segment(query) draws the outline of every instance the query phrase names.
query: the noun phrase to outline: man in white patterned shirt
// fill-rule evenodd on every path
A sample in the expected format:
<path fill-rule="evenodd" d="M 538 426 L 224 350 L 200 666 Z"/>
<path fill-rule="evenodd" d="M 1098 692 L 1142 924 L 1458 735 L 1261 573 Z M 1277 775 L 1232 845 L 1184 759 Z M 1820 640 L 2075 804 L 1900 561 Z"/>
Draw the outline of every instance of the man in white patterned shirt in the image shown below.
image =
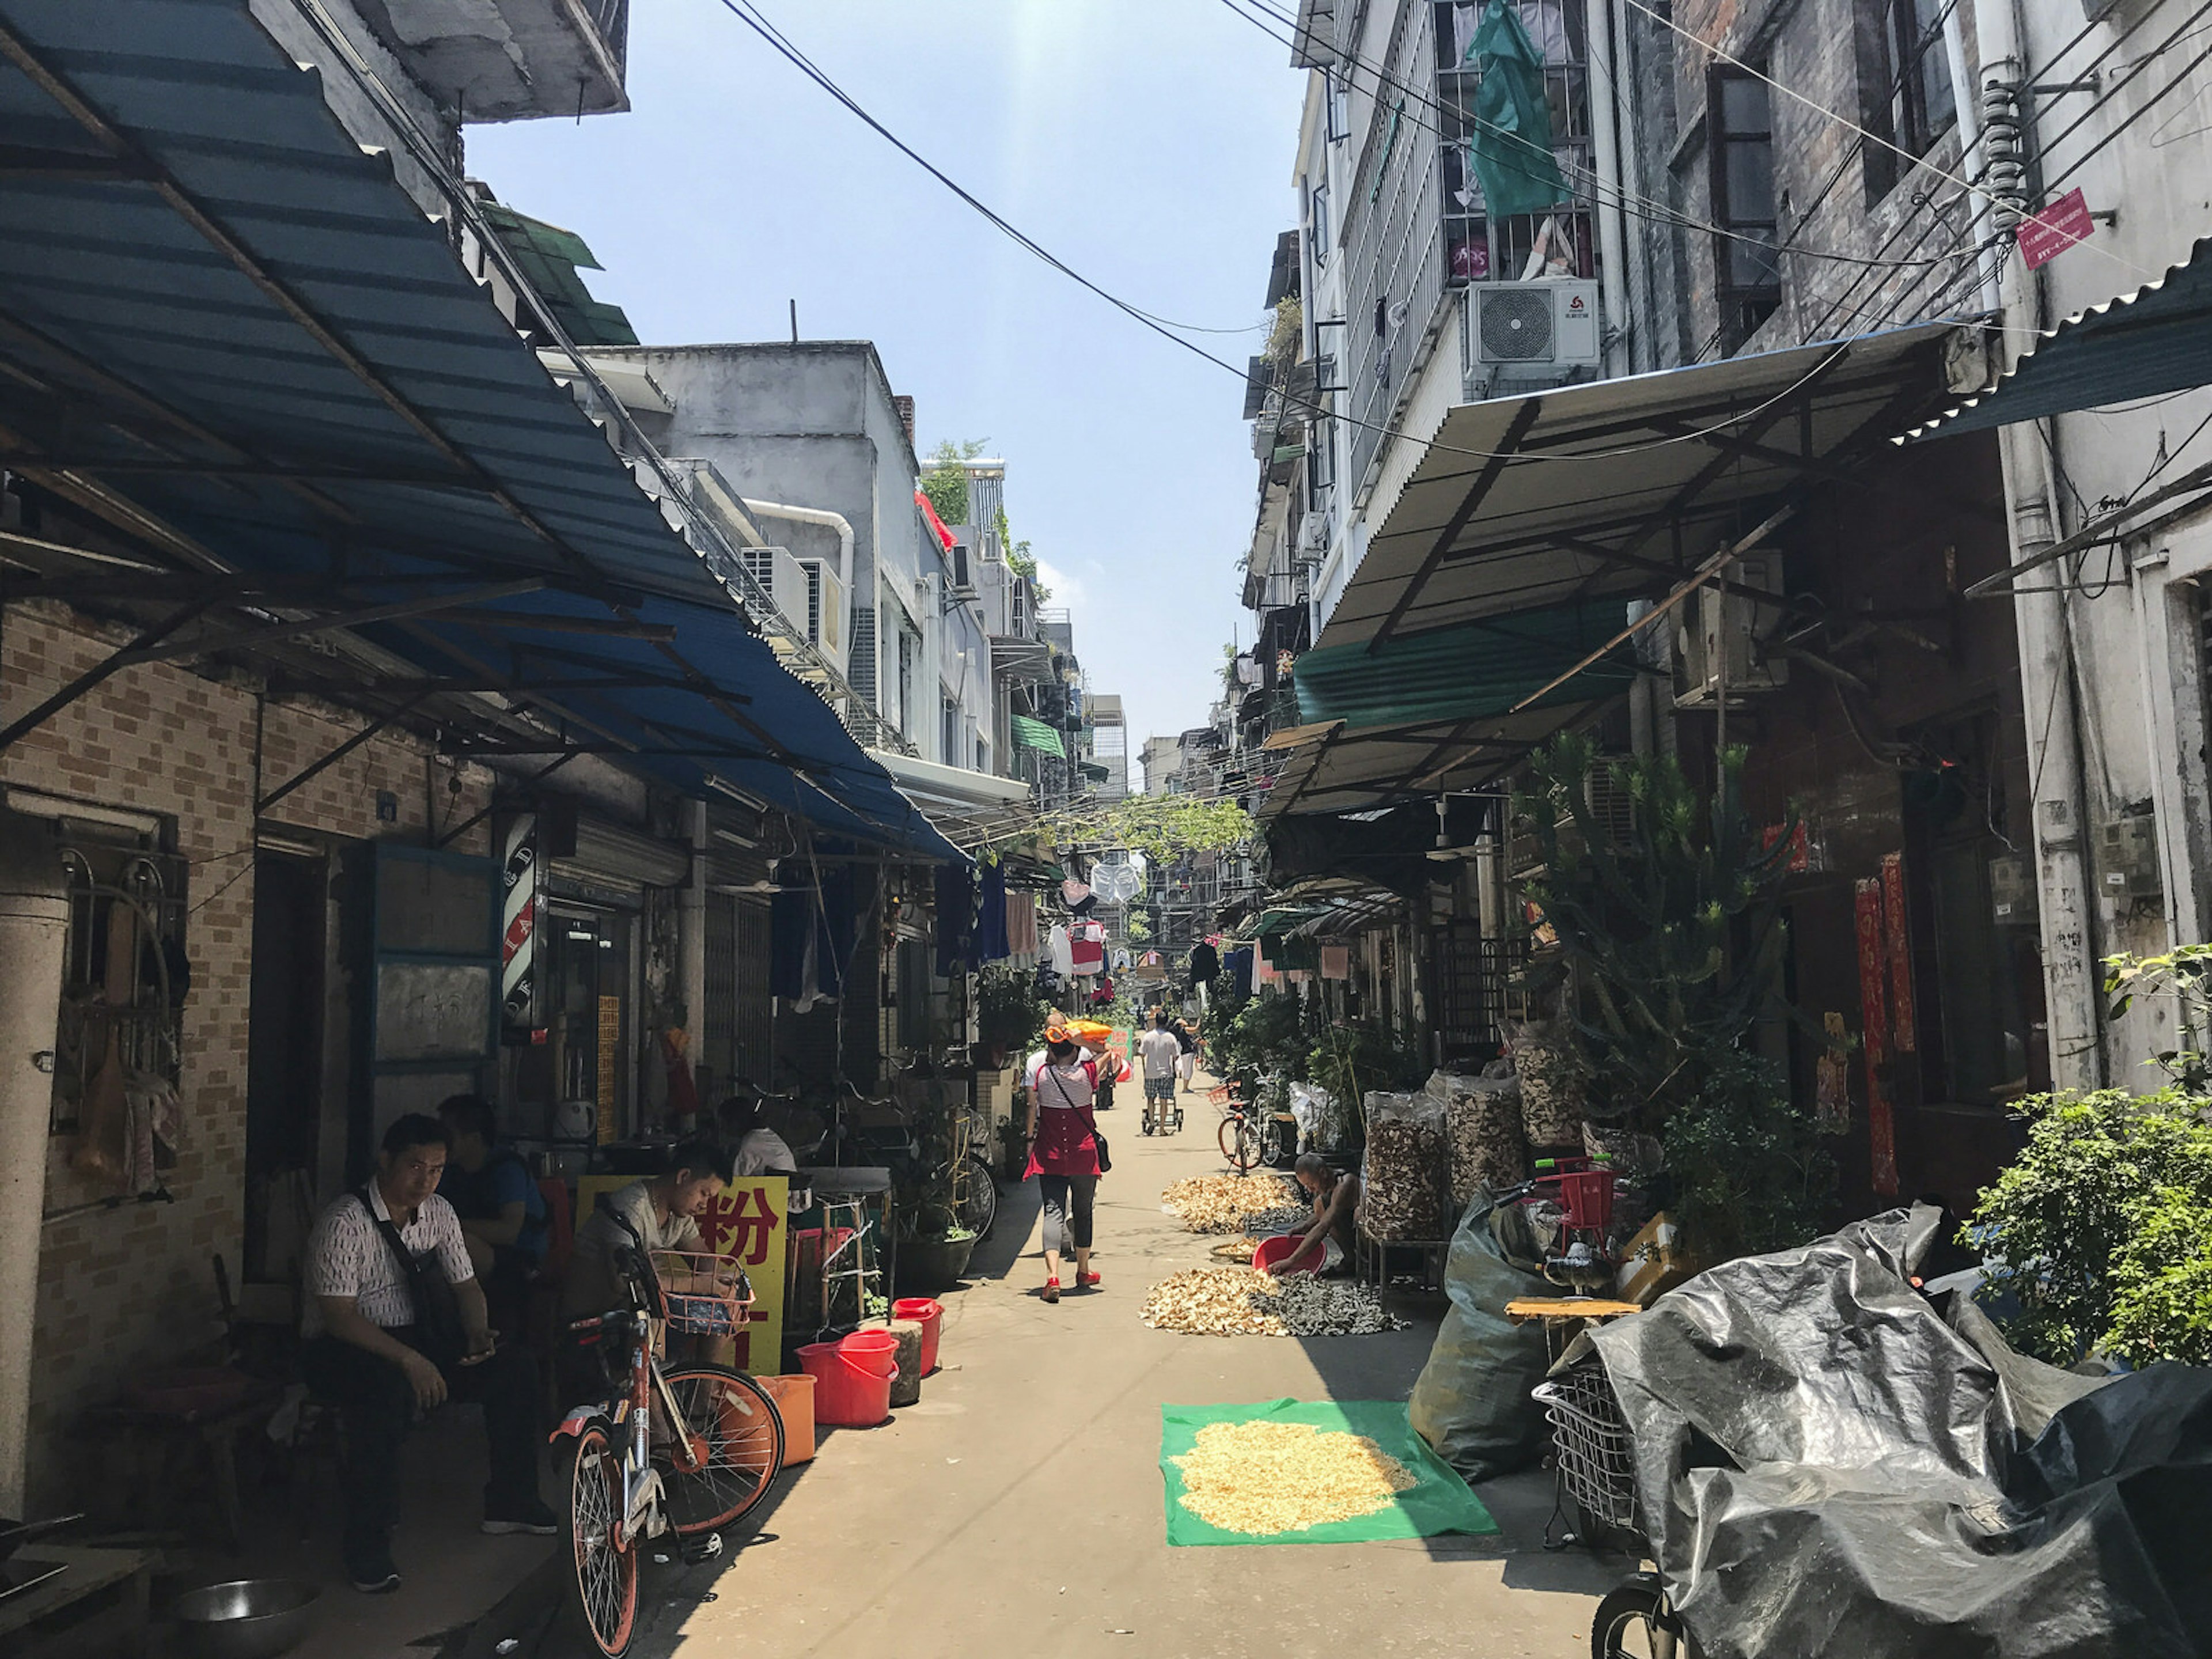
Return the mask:
<path fill-rule="evenodd" d="M 398 1506 L 399 1453 L 407 1429 L 417 1416 L 448 1399 L 483 1405 L 490 1455 L 483 1531 L 552 1535 L 559 1522 L 538 1494 L 538 1379 L 536 1364 L 523 1348 L 497 1346 L 458 1217 L 436 1191 L 448 1151 L 447 1132 L 438 1119 L 414 1113 L 398 1119 L 384 1137 L 376 1174 L 363 1188 L 338 1198 L 319 1216 L 307 1245 L 302 1373 L 313 1392 L 341 1407 L 346 1427 L 344 1555 L 356 1589 L 374 1594 L 398 1588 L 389 1544 Z"/>

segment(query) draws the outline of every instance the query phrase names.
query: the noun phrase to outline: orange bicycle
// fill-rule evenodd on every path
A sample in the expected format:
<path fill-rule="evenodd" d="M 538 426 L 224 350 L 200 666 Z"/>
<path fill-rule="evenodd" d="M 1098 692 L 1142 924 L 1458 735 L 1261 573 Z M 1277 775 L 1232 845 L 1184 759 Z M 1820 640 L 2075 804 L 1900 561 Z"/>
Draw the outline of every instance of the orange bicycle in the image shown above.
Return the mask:
<path fill-rule="evenodd" d="M 569 1606 L 573 1621 L 606 1659 L 620 1659 L 635 1635 L 643 1541 L 672 1532 L 682 1540 L 687 1559 L 708 1559 L 721 1553 L 721 1531 L 761 1502 L 783 1463 L 783 1423 L 771 1399 L 750 1376 L 719 1364 L 686 1364 L 664 1368 L 659 1357 L 665 1332 L 726 1335 L 741 1328 L 754 1295 L 741 1267 L 726 1257 L 647 1252 L 635 1228 L 610 1211 L 633 1243 L 624 1263 L 630 1306 L 570 1322 L 569 1337 L 581 1347 L 599 1350 L 608 1380 L 607 1398 L 573 1407 L 551 1437 L 571 1445 L 568 1530 L 573 1554 Z"/>

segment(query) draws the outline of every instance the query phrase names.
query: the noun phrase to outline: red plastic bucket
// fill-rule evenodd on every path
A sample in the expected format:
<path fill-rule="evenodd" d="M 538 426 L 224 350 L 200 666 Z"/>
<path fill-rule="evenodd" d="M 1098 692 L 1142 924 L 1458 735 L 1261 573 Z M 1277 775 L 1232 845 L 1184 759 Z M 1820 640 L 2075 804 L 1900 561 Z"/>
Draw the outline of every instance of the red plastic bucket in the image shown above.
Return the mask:
<path fill-rule="evenodd" d="M 857 1331 L 845 1337 L 837 1344 L 838 1351 L 849 1361 L 866 1372 L 887 1377 L 894 1374 L 896 1368 L 897 1339 L 887 1331 L 878 1329 Z"/>
<path fill-rule="evenodd" d="M 873 1427 L 890 1417 L 889 1398 L 892 1376 L 866 1370 L 842 1352 L 838 1344 L 819 1343 L 799 1347 L 797 1357 L 803 1371 L 815 1379 L 814 1421 L 819 1426 Z"/>
<path fill-rule="evenodd" d="M 915 1322 L 921 1326 L 921 1371 L 925 1376 L 933 1373 L 938 1367 L 943 1305 L 933 1298 L 902 1298 L 892 1303 L 892 1317 L 896 1320 Z"/>
<path fill-rule="evenodd" d="M 1278 1263 L 1286 1261 L 1296 1254 L 1303 1242 L 1304 1235 L 1290 1234 L 1264 1239 L 1255 1250 L 1252 1265 L 1255 1269 L 1273 1273 Z M 1310 1267 L 1302 1267 L 1295 1271 L 1311 1272 Z"/>

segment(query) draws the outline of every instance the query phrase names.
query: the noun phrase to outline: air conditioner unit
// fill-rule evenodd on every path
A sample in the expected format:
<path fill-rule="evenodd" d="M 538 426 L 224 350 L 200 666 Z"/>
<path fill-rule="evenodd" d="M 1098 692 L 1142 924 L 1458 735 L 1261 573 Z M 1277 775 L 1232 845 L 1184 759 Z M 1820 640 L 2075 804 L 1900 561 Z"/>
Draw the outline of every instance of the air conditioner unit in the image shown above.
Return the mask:
<path fill-rule="evenodd" d="M 801 626 L 810 643 L 836 666 L 841 673 L 846 672 L 848 660 L 846 610 L 847 600 L 840 572 L 833 561 L 820 557 L 790 557 L 804 585 L 804 598 L 797 612 L 786 611 L 796 625 Z"/>
<path fill-rule="evenodd" d="M 1687 614 L 1677 629 L 1676 642 L 1676 708 L 1711 707 L 1719 696 L 1723 682 L 1730 704 L 1748 695 L 1773 690 L 1787 684 L 1787 662 L 1760 649 L 1780 624 L 1784 592 L 1782 556 L 1778 552 L 1747 554 L 1729 565 L 1726 579 L 1737 592 L 1729 592 L 1712 583 L 1705 586 L 1682 608 Z M 1771 603 L 1748 597 L 1740 591 L 1749 587 L 1774 596 Z"/>
<path fill-rule="evenodd" d="M 1522 283 L 1478 283 L 1463 289 L 1462 372 L 1469 384 L 1486 384 L 1494 374 L 1513 379 L 1548 378 L 1600 366 L 1602 360 L 1599 289 L 1594 282 L 1554 280 Z"/>

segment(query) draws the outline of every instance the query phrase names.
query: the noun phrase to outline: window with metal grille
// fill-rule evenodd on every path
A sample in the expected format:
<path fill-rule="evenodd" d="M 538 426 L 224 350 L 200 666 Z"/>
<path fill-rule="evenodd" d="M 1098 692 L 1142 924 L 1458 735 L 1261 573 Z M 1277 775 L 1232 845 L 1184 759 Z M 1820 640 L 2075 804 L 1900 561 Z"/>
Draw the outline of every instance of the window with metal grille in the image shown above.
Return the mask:
<path fill-rule="evenodd" d="M 1742 70 L 1718 64 L 1709 72 L 1707 118 L 1710 154 L 1710 186 L 1715 224 L 1714 254 L 1723 351 L 1735 353 L 1778 307 L 1781 279 L 1776 252 L 1777 208 L 1769 88 L 1764 81 Z"/>

